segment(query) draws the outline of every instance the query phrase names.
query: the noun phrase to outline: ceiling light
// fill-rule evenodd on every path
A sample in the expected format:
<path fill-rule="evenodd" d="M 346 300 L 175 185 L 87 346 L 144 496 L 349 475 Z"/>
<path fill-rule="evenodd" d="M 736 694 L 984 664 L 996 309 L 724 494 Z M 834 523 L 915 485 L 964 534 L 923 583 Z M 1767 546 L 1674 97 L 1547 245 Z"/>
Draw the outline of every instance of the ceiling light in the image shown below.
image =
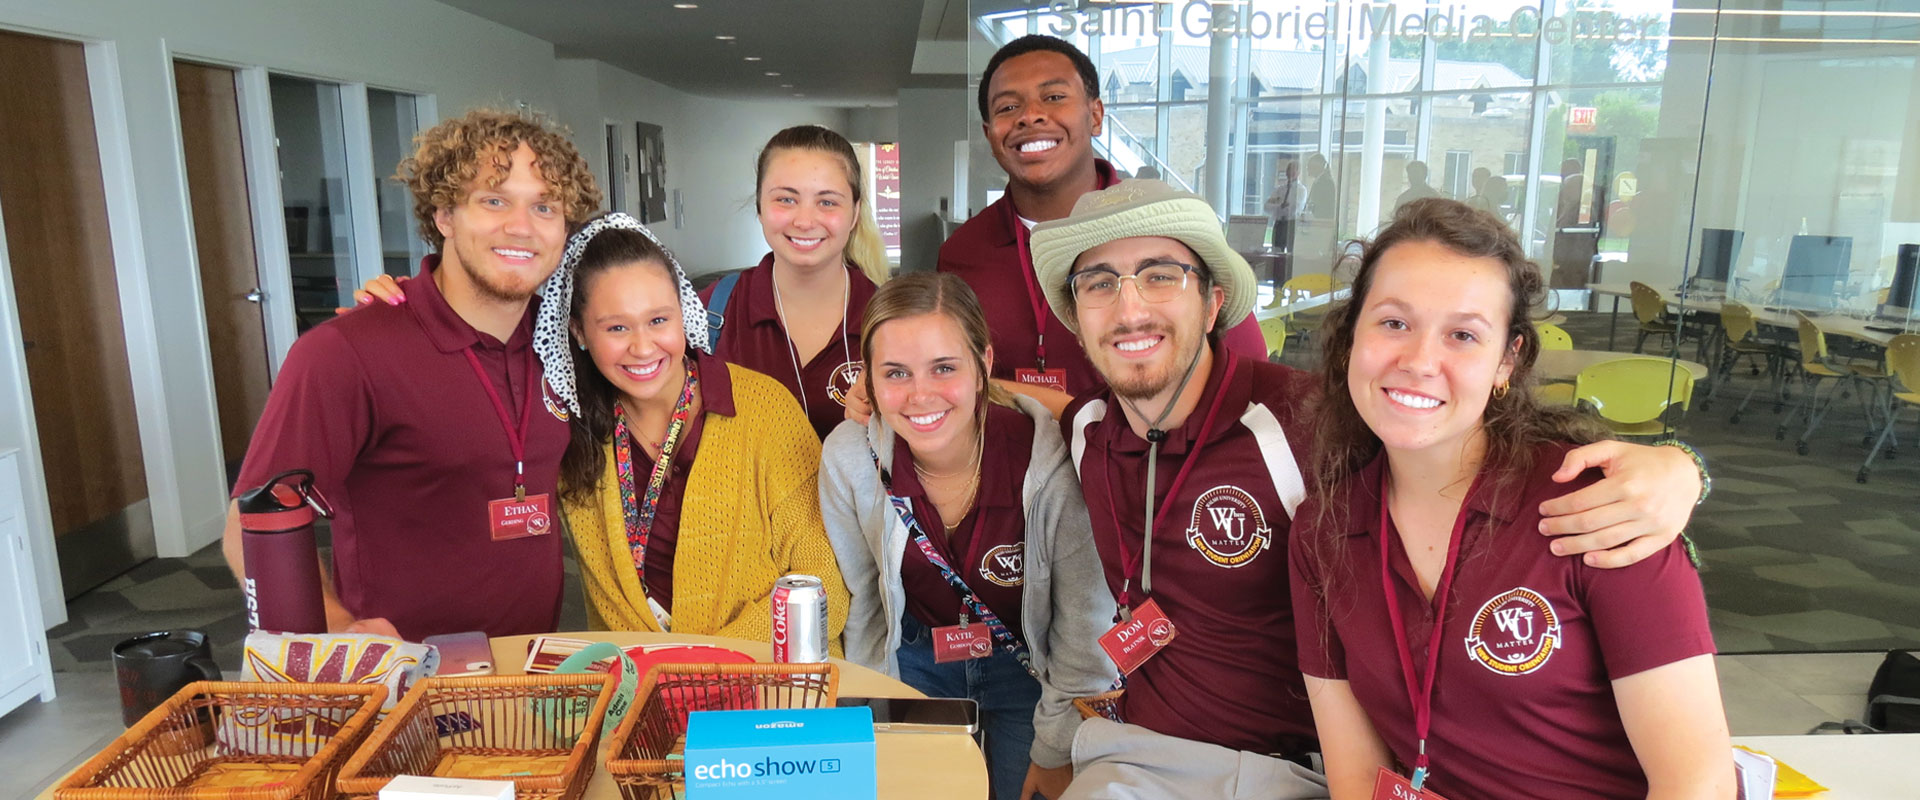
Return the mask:
<path fill-rule="evenodd" d="M 687 10 L 699 8 L 696 3 L 676 3 L 672 6 L 677 9 Z"/>
<path fill-rule="evenodd" d="M 790 89 L 794 87 L 794 85 L 789 83 L 790 84 L 780 84 L 780 88 Z"/>
<path fill-rule="evenodd" d="M 750 62 L 757 62 L 762 60 L 762 58 L 757 56 L 746 56 L 743 60 Z"/>
<path fill-rule="evenodd" d="M 725 41 L 734 41 L 736 37 L 729 35 L 716 35 L 715 38 L 716 40 Z"/>
<path fill-rule="evenodd" d="M 792 95 L 795 97 L 803 97 L 807 96 L 803 93 L 797 92 Z"/>
<path fill-rule="evenodd" d="M 768 77 L 779 77 L 782 73 L 775 71 L 768 71 L 763 74 Z"/>

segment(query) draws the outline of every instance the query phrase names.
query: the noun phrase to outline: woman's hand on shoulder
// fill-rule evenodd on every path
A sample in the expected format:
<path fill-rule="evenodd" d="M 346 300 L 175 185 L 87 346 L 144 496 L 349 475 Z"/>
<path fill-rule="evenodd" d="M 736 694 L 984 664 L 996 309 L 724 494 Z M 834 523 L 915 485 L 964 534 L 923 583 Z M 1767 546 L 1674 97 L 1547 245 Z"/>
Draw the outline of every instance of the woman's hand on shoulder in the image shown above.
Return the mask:
<path fill-rule="evenodd" d="M 382 274 L 366 282 L 361 289 L 354 291 L 355 306 L 335 308 L 336 315 L 344 315 L 358 308 L 372 303 L 377 300 L 390 305 L 398 305 L 406 302 L 406 296 L 400 284 L 409 280 L 406 276 L 397 277 Z"/>

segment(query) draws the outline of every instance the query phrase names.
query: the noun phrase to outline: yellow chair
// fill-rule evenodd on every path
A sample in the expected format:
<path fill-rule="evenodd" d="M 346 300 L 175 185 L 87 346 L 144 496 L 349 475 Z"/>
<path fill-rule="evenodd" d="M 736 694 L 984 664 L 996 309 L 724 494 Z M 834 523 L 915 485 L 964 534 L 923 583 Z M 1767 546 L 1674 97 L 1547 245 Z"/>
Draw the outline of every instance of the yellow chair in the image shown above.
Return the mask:
<path fill-rule="evenodd" d="M 1319 296 L 1331 294 L 1343 285 L 1329 273 L 1310 273 L 1295 276 L 1287 280 L 1275 294 L 1275 302 L 1267 306 L 1270 308 Z M 1287 335 L 1300 337 L 1304 340 L 1320 323 L 1331 303 L 1305 311 L 1290 311 L 1278 316 L 1285 322 Z"/>
<path fill-rule="evenodd" d="M 1287 321 L 1281 315 L 1258 320 L 1258 325 L 1266 345 L 1269 360 L 1278 360 L 1284 352 L 1287 335 Z"/>
<path fill-rule="evenodd" d="M 1783 367 L 1787 352 L 1779 343 L 1762 340 L 1752 309 L 1745 304 L 1729 301 L 1722 304 L 1721 321 L 1726 339 L 1709 371 L 1709 385 L 1702 398 L 1701 410 L 1709 410 L 1719 387 L 1729 381 L 1733 370 L 1740 358 L 1765 359 L 1765 372 L 1770 390 L 1776 398 L 1775 414 L 1784 407 Z M 1758 388 L 1757 382 L 1748 391 L 1730 418 L 1730 424 L 1737 424 Z M 1755 365 L 1754 370 L 1758 375 L 1761 369 Z"/>
<path fill-rule="evenodd" d="M 1668 301 L 1660 291 L 1642 282 L 1634 281 L 1630 283 L 1632 309 L 1639 324 L 1638 336 L 1633 353 L 1642 353 L 1645 339 L 1650 335 L 1659 335 L 1668 338 L 1671 352 L 1677 352 L 1679 346 L 1685 339 L 1690 337 L 1700 340 L 1704 348 L 1704 339 L 1697 330 L 1690 331 L 1683 316 L 1668 313 L 1667 306 Z"/>
<path fill-rule="evenodd" d="M 1536 322 L 1535 326 L 1540 338 L 1540 345 L 1542 350 L 1574 350 L 1574 344 L 1569 333 L 1557 325 L 1544 322 Z"/>
<path fill-rule="evenodd" d="M 1843 381 L 1849 383 L 1869 383 L 1886 375 L 1876 367 L 1843 364 L 1830 355 L 1824 330 L 1803 312 L 1795 311 L 1799 349 L 1799 369 L 1804 390 L 1796 400 L 1791 412 L 1775 429 L 1776 440 L 1784 440 L 1789 423 L 1796 414 L 1807 420 L 1807 427 L 1796 442 L 1796 452 L 1804 457 L 1809 451 L 1809 438 L 1826 414 L 1840 390 L 1836 388 L 1828 392 L 1824 400 L 1818 396 L 1822 384 L 1832 380 L 1836 387 Z M 1873 414 L 1869 408 L 1869 421 Z M 1863 404 L 1867 395 L 1862 394 Z"/>
<path fill-rule="evenodd" d="M 1896 337 L 1889 343 L 1886 352 L 1886 365 L 1895 383 L 1890 387 L 1884 409 L 1885 424 L 1856 475 L 1857 483 L 1867 483 L 1871 463 L 1892 436 L 1899 412 L 1907 406 L 1920 407 L 1920 335 L 1905 334 Z M 1897 439 L 1894 447 L 1888 447 L 1888 457 L 1893 459 L 1897 446 Z"/>
<path fill-rule="evenodd" d="M 1579 405 L 1594 410 L 1617 434 L 1625 436 L 1662 436 L 1672 428 L 1670 408 L 1685 409 L 1689 404 L 1694 382 L 1692 373 L 1669 359 L 1653 357 L 1624 357 L 1589 365 L 1576 376 L 1575 395 Z"/>

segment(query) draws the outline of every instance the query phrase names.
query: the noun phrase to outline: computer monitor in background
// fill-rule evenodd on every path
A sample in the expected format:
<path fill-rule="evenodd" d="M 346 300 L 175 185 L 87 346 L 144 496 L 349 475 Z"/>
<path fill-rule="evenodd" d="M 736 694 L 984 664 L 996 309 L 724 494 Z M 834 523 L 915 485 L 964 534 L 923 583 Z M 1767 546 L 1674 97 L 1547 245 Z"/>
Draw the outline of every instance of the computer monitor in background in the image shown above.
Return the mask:
<path fill-rule="evenodd" d="M 1228 221 L 1226 233 L 1229 244 L 1238 253 L 1260 252 L 1266 248 L 1268 234 L 1270 227 L 1268 218 L 1262 215 L 1231 215 Z"/>
<path fill-rule="evenodd" d="M 1791 241 L 1786 266 L 1782 276 L 1780 289 L 1788 304 L 1806 307 L 1830 307 L 1840 301 L 1840 286 L 1850 270 L 1851 236 L 1795 235 Z"/>
<path fill-rule="evenodd" d="M 1705 228 L 1701 230 L 1700 252 L 1695 274 L 1696 281 L 1709 281 L 1726 284 L 1738 258 L 1744 235 L 1740 230 Z"/>
<path fill-rule="evenodd" d="M 1916 282 L 1920 280 L 1920 243 L 1900 244 L 1897 250 L 1896 269 L 1892 286 L 1884 306 L 1896 309 L 1913 309 L 1917 291 Z"/>

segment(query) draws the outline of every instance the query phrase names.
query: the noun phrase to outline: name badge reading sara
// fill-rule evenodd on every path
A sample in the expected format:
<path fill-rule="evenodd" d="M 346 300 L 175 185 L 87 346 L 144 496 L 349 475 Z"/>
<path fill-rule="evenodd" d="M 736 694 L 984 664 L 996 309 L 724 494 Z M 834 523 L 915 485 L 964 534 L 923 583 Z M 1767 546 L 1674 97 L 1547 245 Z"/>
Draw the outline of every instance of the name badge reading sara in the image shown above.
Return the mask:
<path fill-rule="evenodd" d="M 1120 622 L 1099 638 L 1099 643 L 1123 674 L 1129 674 L 1166 647 L 1177 634 L 1173 624 L 1158 607 L 1157 601 L 1149 599 L 1133 611 L 1132 620 Z"/>
<path fill-rule="evenodd" d="M 1446 800 L 1430 790 L 1415 789 L 1407 778 L 1384 767 L 1379 767 L 1372 794 L 1372 800 Z"/>
<path fill-rule="evenodd" d="M 1015 379 L 1019 384 L 1033 385 L 1051 389 L 1062 392 L 1067 392 L 1066 373 L 1064 369 L 1053 369 L 1041 370 L 1030 368 L 1020 368 L 1015 370 Z"/>
<path fill-rule="evenodd" d="M 522 499 L 511 497 L 490 501 L 488 505 L 488 515 L 492 541 L 504 541 L 550 534 L 554 528 L 551 512 L 549 494 L 542 493 L 529 495 Z"/>

